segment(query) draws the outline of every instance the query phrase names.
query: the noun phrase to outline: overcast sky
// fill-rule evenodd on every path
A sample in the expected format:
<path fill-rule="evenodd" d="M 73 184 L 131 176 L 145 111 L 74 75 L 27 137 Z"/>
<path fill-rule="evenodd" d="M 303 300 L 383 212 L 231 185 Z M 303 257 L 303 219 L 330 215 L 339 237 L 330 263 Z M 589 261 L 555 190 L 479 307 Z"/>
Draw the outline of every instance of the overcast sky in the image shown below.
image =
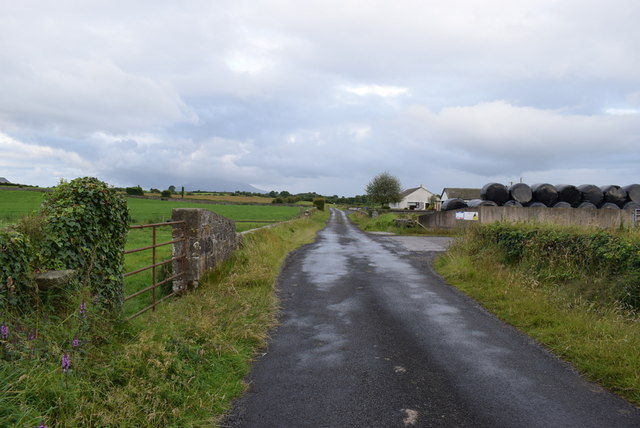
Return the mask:
<path fill-rule="evenodd" d="M 560 184 L 627 184 L 640 182 L 640 5 L 637 0 L 361 0 L 297 0 L 65 1 L 0 0 L 0 175 L 13 182 L 51 186 L 63 179 L 92 175 L 112 185 L 166 188 L 171 185 L 212 190 L 247 183 L 264 190 L 313 191 L 328 195 L 362 195 L 367 182 L 384 170 L 398 177 L 405 188 L 422 185 L 439 194 L 443 187 L 480 187 L 490 181 Z"/>

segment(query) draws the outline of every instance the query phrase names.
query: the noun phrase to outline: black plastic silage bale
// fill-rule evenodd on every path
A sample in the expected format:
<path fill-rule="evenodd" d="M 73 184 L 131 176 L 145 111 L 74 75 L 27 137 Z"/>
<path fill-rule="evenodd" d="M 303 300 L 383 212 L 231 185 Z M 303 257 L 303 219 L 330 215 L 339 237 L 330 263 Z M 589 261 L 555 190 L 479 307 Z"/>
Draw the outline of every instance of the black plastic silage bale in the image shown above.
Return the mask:
<path fill-rule="evenodd" d="M 589 202 L 597 207 L 602 203 L 604 196 L 602 191 L 599 187 L 592 184 L 584 184 L 577 187 L 581 191 L 582 197 L 582 202 Z"/>
<path fill-rule="evenodd" d="M 580 190 L 576 186 L 568 184 L 561 184 L 554 186 L 558 194 L 558 202 L 565 202 L 569 204 L 573 207 L 578 205 L 582 200 L 582 194 Z"/>
<path fill-rule="evenodd" d="M 623 209 L 628 210 L 633 210 L 640 209 L 640 203 L 632 201 L 628 201 L 623 207 Z"/>
<path fill-rule="evenodd" d="M 619 207 L 623 206 L 627 201 L 627 193 L 624 189 L 619 186 L 615 185 L 606 185 L 600 187 L 603 192 L 604 197 L 603 201 L 606 203 L 611 203 L 615 204 Z"/>
<path fill-rule="evenodd" d="M 543 203 L 538 201 L 535 201 L 528 204 L 527 207 L 532 208 L 547 208 L 547 205 Z"/>
<path fill-rule="evenodd" d="M 502 184 L 498 183 L 488 183 L 483 186 L 480 193 L 481 199 L 495 202 L 498 205 L 503 205 L 509 198 L 509 192 L 506 187 Z"/>
<path fill-rule="evenodd" d="M 584 209 L 597 209 L 597 206 L 594 204 L 588 201 L 584 201 L 578 205 L 577 208 Z"/>
<path fill-rule="evenodd" d="M 524 183 L 516 183 L 512 185 L 508 188 L 510 199 L 518 202 L 522 205 L 529 203 L 533 199 L 533 194 L 530 186 Z"/>
<path fill-rule="evenodd" d="M 515 207 L 522 208 L 523 206 L 523 204 L 515 200 L 509 200 L 502 206 L 509 207 Z"/>
<path fill-rule="evenodd" d="M 633 184 L 625 186 L 623 188 L 627 193 L 627 197 L 628 201 L 637 202 L 635 203 L 640 203 L 640 184 Z"/>
<path fill-rule="evenodd" d="M 547 206 L 551 206 L 557 202 L 558 198 L 558 193 L 553 185 L 546 183 L 538 183 L 531 186 L 532 191 L 533 195 L 533 201 L 542 203 Z"/>
<path fill-rule="evenodd" d="M 572 208 L 572 205 L 569 203 L 565 201 L 558 201 L 560 202 L 556 202 L 553 206 L 553 208 Z"/>
<path fill-rule="evenodd" d="M 619 210 L 620 208 L 618 205 L 612 202 L 606 202 L 600 206 L 599 209 L 610 209 Z"/>
<path fill-rule="evenodd" d="M 469 206 L 467 204 L 463 199 L 459 198 L 453 198 L 445 200 L 442 204 L 441 209 L 443 211 L 445 211 L 465 208 Z"/>
<path fill-rule="evenodd" d="M 474 200 L 471 200 L 467 203 L 469 207 L 473 208 L 483 206 L 497 206 L 499 205 L 495 202 L 491 200 L 476 199 L 472 199 Z"/>

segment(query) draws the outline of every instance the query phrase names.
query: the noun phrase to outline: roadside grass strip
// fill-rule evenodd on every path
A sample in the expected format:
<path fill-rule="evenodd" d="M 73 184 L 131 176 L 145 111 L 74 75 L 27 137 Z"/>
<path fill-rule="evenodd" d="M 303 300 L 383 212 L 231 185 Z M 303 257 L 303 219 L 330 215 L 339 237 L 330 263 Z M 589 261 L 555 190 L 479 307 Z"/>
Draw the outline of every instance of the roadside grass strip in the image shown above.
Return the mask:
<path fill-rule="evenodd" d="M 126 426 L 147 427 L 170 426 L 214 426 L 230 407 L 231 401 L 245 390 L 244 378 L 248 372 L 250 363 L 260 348 L 265 345 L 269 328 L 275 325 L 278 304 L 274 289 L 275 281 L 288 252 L 313 240 L 328 218 L 328 212 L 318 212 L 310 216 L 244 235 L 242 247 L 227 261 L 202 279 L 200 287 L 129 322 L 111 318 L 98 310 L 88 296 L 79 296 L 67 307 L 62 307 L 54 314 L 37 311 L 20 321 L 18 316 L 0 322 L 7 326 L 7 336 L 2 332 L 2 357 L 0 361 L 0 426 Z"/>
<path fill-rule="evenodd" d="M 533 337 L 557 356 L 570 363 L 587 378 L 613 391 L 640 407 L 640 317 L 637 310 L 627 304 L 611 298 L 610 284 L 623 284 L 620 280 L 612 275 L 588 275 L 580 270 L 566 253 L 556 257 L 548 252 L 550 245 L 547 237 L 568 233 L 559 228 L 552 228 L 550 234 L 544 234 L 546 241 L 544 246 L 538 247 L 532 241 L 521 242 L 530 253 L 515 262 L 505 249 L 476 230 L 470 230 L 451 245 L 448 251 L 436 260 L 435 268 L 449 283 L 463 291 L 501 319 Z M 578 231 L 575 239 L 587 239 L 590 233 L 600 235 L 604 232 Z M 638 233 L 627 231 L 619 233 L 624 239 L 636 239 Z M 537 226 L 526 226 L 533 230 Z"/>

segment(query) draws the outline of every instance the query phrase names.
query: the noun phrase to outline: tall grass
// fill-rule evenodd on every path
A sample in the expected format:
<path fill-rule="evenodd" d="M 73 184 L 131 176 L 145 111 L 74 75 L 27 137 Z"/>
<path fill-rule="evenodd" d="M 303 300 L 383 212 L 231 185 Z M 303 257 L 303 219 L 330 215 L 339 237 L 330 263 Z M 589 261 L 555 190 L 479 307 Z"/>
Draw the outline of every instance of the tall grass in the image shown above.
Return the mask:
<path fill-rule="evenodd" d="M 629 272 L 620 273 L 621 261 L 634 256 L 633 251 L 626 250 L 639 241 L 637 231 L 622 231 L 615 233 L 583 229 L 535 225 L 510 225 L 498 224 L 470 229 L 450 247 L 448 252 L 436 261 L 436 268 L 449 282 L 464 291 L 502 319 L 534 337 L 557 355 L 570 362 L 588 378 L 614 391 L 640 406 L 640 315 L 627 298 L 625 287 L 640 285 L 629 281 Z M 632 264 L 625 268 L 634 269 Z"/>
<path fill-rule="evenodd" d="M 201 281 L 201 286 L 191 293 L 162 305 L 153 313 L 148 313 L 128 323 L 110 318 L 87 300 L 87 313 L 81 317 L 78 309 L 82 295 L 52 314 L 38 309 L 22 320 L 0 320 L 10 324 L 11 336 L 2 342 L 3 352 L 10 348 L 19 348 L 16 359 L 5 354 L 0 360 L 0 426 L 37 426 L 42 423 L 51 426 L 131 426 L 146 427 L 169 426 L 212 426 L 229 407 L 230 401 L 245 389 L 243 379 L 258 348 L 264 345 L 268 328 L 275 324 L 277 303 L 273 286 L 281 265 L 289 251 L 311 241 L 326 221 L 326 212 L 245 235 L 241 249 Z M 71 358 L 71 367 L 66 373 L 62 370 L 61 357 L 66 351 Z M 38 328 L 38 338 L 33 341 L 27 337 L 32 328 Z M 81 340 L 79 348 L 71 345 L 75 335 Z"/>

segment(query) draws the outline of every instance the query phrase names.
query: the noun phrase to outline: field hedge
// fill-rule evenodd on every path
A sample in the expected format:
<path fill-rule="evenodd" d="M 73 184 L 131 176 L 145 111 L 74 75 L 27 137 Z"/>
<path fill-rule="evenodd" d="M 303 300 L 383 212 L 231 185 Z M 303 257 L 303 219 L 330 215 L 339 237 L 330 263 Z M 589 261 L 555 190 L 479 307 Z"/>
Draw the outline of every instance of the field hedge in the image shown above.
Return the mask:
<path fill-rule="evenodd" d="M 569 228 L 549 227 L 495 223 L 478 227 L 474 232 L 478 249 L 492 247 L 498 249 L 505 264 L 527 269 L 539 279 L 559 282 L 586 279 L 599 282 L 599 286 L 604 287 L 597 294 L 606 295 L 636 310 L 640 310 L 640 239 L 634 234 L 601 230 L 582 230 Z"/>

